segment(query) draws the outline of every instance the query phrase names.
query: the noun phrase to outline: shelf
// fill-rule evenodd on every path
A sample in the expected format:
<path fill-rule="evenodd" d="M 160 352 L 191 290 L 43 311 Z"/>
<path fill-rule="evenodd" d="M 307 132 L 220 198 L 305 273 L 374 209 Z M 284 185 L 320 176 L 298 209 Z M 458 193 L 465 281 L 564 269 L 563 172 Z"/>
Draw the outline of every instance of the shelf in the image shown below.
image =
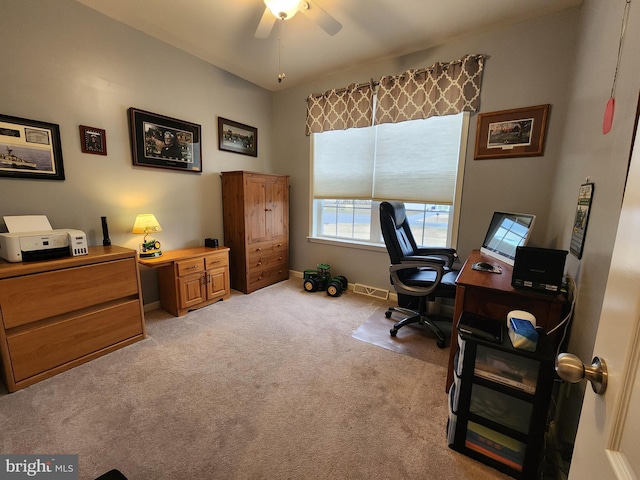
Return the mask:
<path fill-rule="evenodd" d="M 496 343 L 474 337 L 468 334 L 460 333 L 458 337 L 458 352 L 453 357 L 453 381 L 450 391 L 449 413 L 447 436 L 450 447 L 516 478 L 536 480 L 542 463 L 546 422 L 553 380 L 553 355 L 547 337 L 541 337 L 536 353 L 515 349 L 508 336 L 504 334 L 502 343 Z"/>

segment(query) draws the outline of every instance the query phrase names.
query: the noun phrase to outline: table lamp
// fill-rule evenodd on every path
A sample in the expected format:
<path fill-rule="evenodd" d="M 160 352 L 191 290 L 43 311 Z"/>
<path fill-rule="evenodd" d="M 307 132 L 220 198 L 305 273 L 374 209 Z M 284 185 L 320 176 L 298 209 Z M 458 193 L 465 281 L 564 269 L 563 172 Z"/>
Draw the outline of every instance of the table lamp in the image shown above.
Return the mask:
<path fill-rule="evenodd" d="M 141 258 L 159 257 L 163 254 L 160 249 L 161 245 L 159 241 L 152 239 L 147 241 L 147 235 L 152 232 L 161 232 L 162 228 L 156 218 L 153 214 L 140 214 L 136 217 L 132 232 L 135 234 L 144 234 L 143 242 L 140 245 L 140 252 L 139 254 Z"/>

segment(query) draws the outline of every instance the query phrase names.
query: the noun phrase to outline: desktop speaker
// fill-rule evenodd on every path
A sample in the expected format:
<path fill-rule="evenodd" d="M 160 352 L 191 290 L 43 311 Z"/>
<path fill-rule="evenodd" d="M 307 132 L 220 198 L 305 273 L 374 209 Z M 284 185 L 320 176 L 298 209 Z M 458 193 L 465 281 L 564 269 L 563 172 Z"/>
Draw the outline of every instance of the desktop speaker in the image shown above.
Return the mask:
<path fill-rule="evenodd" d="M 532 247 L 517 247 L 514 263 L 512 279 L 511 285 L 515 288 L 526 289 L 544 293 L 555 294 L 559 293 L 561 288 L 564 271 L 565 262 L 568 252 L 564 250 L 548 249 Z"/>

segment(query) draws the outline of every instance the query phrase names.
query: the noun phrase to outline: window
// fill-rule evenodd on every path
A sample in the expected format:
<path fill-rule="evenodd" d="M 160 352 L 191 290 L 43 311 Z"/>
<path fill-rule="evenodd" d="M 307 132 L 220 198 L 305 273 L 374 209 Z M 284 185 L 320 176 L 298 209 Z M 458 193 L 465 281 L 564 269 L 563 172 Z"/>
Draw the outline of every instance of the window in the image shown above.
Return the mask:
<path fill-rule="evenodd" d="M 457 230 L 458 172 L 463 170 L 464 154 L 469 114 L 463 113 L 456 115 L 442 116 L 393 124 L 383 124 L 371 127 L 313 133 L 312 150 L 312 185 L 313 207 L 311 237 L 377 245 L 383 244 L 379 223 L 379 202 L 385 200 L 399 200 L 405 202 L 407 213 L 416 242 L 422 245 L 453 246 Z"/>

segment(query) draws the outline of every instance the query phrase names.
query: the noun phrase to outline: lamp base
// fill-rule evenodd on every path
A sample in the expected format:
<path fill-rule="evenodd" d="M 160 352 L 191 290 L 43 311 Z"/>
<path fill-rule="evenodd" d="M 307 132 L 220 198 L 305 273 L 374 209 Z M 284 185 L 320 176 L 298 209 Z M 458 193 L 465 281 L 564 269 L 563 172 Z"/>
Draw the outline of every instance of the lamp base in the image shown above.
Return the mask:
<path fill-rule="evenodd" d="M 140 258 L 151 258 L 158 257 L 162 256 L 162 252 L 158 250 L 158 251 L 139 253 Z"/>

